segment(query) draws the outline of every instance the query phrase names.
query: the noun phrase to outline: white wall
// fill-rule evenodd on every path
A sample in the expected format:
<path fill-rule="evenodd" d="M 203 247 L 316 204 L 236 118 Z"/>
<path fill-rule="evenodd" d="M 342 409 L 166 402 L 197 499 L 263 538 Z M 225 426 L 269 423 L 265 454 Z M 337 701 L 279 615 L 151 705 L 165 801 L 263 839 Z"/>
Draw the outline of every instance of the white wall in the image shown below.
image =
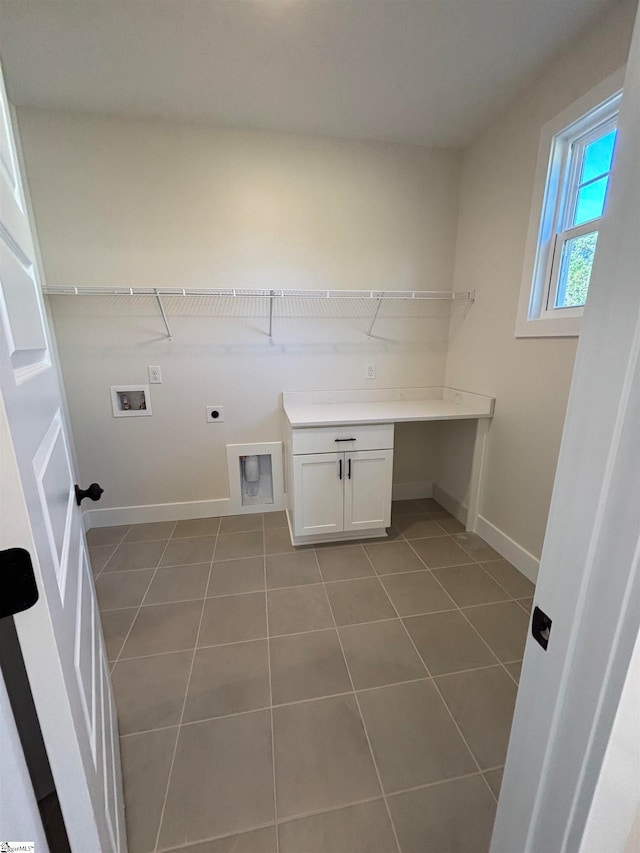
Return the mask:
<path fill-rule="evenodd" d="M 415 289 L 450 289 L 452 281 L 460 153 L 407 146 L 228 131 L 119 118 L 20 109 L 18 117 L 46 279 L 57 285 Z M 274 342 L 267 340 L 267 305 L 175 298 L 166 302 L 175 332 L 173 343 L 163 339 L 163 325 L 152 299 L 51 298 L 52 308 L 83 484 L 98 480 L 106 490 L 100 506 L 114 507 L 210 500 L 228 496 L 225 444 L 282 439 L 278 397 L 282 390 L 439 385 L 444 375 L 449 324 L 439 305 L 426 308 L 431 318 L 382 318 L 371 341 L 365 335 L 374 305 L 350 309 L 336 317 L 334 305 L 310 308 L 323 316 L 307 318 L 302 303 L 289 307 L 287 319 L 277 304 Z M 428 482 L 434 478 L 433 435 L 427 428 L 401 428 L 394 482 Z M 115 420 L 111 417 L 109 385 L 146 383 L 148 364 L 161 364 L 164 382 L 152 388 L 153 417 Z M 225 424 L 207 425 L 204 419 L 205 404 L 225 405 Z M 365 381 L 365 364 L 376 362 L 377 380 Z"/>
<path fill-rule="evenodd" d="M 543 124 L 627 61 L 635 2 L 625 2 L 612 6 L 606 16 L 580 38 L 515 100 L 511 107 L 493 119 L 464 153 L 454 283 L 454 289 L 477 289 L 476 304 L 450 346 L 445 384 L 496 397 L 496 408 L 490 431 L 480 514 L 494 528 L 517 543 L 520 549 L 539 559 L 543 541 L 573 365 L 577 338 L 515 339 L 514 331 L 539 139 Z M 455 465 L 453 453 L 442 461 L 444 471 Z"/>

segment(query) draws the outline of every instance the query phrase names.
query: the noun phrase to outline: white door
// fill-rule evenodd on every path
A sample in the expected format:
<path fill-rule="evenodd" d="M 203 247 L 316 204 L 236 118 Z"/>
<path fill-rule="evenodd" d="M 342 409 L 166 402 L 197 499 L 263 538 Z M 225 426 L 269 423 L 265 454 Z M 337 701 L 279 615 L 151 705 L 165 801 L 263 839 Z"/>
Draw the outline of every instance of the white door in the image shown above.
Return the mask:
<path fill-rule="evenodd" d="M 322 535 L 343 531 L 343 483 L 345 462 L 343 453 L 329 453 L 327 454 L 309 454 L 293 456 L 294 496 L 294 536 Z"/>
<path fill-rule="evenodd" d="M 390 526 L 393 459 L 393 450 L 346 452 L 346 468 L 344 510 L 344 531 L 352 531 L 374 528 L 385 528 Z"/>
<path fill-rule="evenodd" d="M 54 364 L 38 278 L 35 250 L 21 181 L 8 104 L 0 74 L 0 388 L 7 416 L 0 423 L 13 450 L 16 468 L 15 501 L 24 500 L 33 544 L 31 551 L 40 598 L 34 606 L 14 618 L 72 850 L 76 853 L 106 853 L 125 849 L 119 751 L 114 704 L 80 512 L 75 503 L 73 463 L 64 420 L 60 388 Z M 22 544 L 12 539 L 19 534 L 3 520 L 2 547 Z M 3 471 L 3 491 L 7 486 L 7 470 Z"/>
<path fill-rule="evenodd" d="M 640 628 L 640 252 L 640 168 L 640 23 L 637 19 L 627 68 L 619 121 L 619 139 L 606 216 L 600 233 L 578 350 L 534 603 L 552 619 L 546 651 L 529 634 L 491 849 L 495 853 L 572 853 L 580 849 L 588 816 Z M 636 802 L 609 791 L 609 820 L 618 824 L 609 834 L 606 853 L 621 853 L 635 816 Z M 632 736 L 638 739 L 638 721 Z"/>

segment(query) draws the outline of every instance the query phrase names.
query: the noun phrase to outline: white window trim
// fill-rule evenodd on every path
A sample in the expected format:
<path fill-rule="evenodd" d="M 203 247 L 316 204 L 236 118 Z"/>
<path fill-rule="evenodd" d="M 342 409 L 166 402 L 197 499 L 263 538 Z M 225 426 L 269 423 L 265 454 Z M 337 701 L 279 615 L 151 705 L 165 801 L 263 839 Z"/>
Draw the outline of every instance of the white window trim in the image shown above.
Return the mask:
<path fill-rule="evenodd" d="M 550 268 L 552 243 L 555 238 L 552 228 L 555 217 L 555 205 L 546 205 L 547 197 L 556 197 L 563 169 L 562 157 L 552 158 L 554 137 L 604 102 L 612 98 L 622 90 L 625 69 L 621 68 L 605 79 L 544 125 L 539 145 L 528 231 L 524 257 L 523 270 L 515 331 L 515 337 L 574 337 L 579 335 L 582 309 L 562 309 L 561 317 L 556 310 L 551 317 L 543 305 Z M 592 220 L 589 230 L 596 230 L 600 220 Z M 543 210 L 547 213 L 543 220 Z"/>

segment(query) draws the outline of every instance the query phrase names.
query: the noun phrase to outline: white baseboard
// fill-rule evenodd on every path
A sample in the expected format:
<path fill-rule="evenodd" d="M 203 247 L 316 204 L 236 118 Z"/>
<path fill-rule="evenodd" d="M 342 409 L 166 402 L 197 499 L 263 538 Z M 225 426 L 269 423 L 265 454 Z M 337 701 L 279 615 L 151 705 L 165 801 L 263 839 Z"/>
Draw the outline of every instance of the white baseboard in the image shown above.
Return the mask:
<path fill-rule="evenodd" d="M 94 528 L 162 521 L 174 521 L 242 514 L 250 514 L 262 512 L 280 511 L 286 509 L 286 495 L 280 495 L 273 504 L 239 507 L 229 498 L 187 502 L 182 502 L 148 505 L 87 509 L 83 514 L 85 530 Z"/>
<path fill-rule="evenodd" d="M 535 583 L 537 579 L 540 562 L 537 558 L 525 549 L 481 515 L 479 514 L 475 532 L 531 581 Z"/>
<path fill-rule="evenodd" d="M 424 482 L 400 483 L 394 483 L 392 487 L 392 500 L 412 500 L 432 497 L 433 481 L 426 481 Z"/>
<path fill-rule="evenodd" d="M 459 521 L 466 526 L 468 512 L 467 507 L 452 496 L 436 483 L 433 483 L 433 498 Z"/>

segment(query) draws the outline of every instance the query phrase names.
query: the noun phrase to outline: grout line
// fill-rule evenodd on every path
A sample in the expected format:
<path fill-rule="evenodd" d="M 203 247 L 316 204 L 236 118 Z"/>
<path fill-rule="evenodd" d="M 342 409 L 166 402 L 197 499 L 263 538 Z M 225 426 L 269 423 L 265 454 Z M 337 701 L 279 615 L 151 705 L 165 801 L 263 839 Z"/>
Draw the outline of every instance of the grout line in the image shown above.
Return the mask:
<path fill-rule="evenodd" d="M 272 774 L 275 828 L 276 840 L 276 853 L 279 853 L 279 843 L 278 814 L 277 803 L 275 741 L 273 715 L 273 693 L 271 663 L 271 647 L 269 626 L 268 601 L 266 593 L 267 585 L 267 558 L 266 553 L 263 556 L 264 579 L 265 589 L 264 595 L 267 642 L 267 655 L 269 687 L 269 705 L 271 740 L 272 762 Z M 266 539 L 263 515 L 263 550 L 266 550 Z"/>
<path fill-rule="evenodd" d="M 342 691 L 338 693 L 322 695 L 257 707 L 231 713 L 185 721 L 155 728 L 122 734 L 121 737 L 128 737 L 160 730 L 197 725 L 201 723 L 241 716 L 275 709 L 321 701 L 327 699 L 350 695 L 354 692 L 358 694 L 371 692 L 422 681 L 430 681 L 441 678 L 445 678 L 451 675 L 458 675 L 483 670 L 499 668 L 495 663 L 487 666 L 471 669 L 452 672 L 434 676 L 427 674 L 416 678 Z M 262 640 L 248 642 L 264 642 Z M 334 631 L 330 628 L 325 630 Z"/>
<path fill-rule="evenodd" d="M 353 693 L 354 699 L 369 749 L 373 765 L 378 781 L 382 797 L 395 840 L 398 853 L 402 853 L 398 835 L 393 820 L 387 799 L 380 772 L 376 761 L 374 752 L 370 738 L 366 727 L 355 687 L 336 621 L 331 602 L 326 589 L 326 585 L 324 583 L 325 593 L 334 626 Z M 319 561 L 315 550 L 313 548 L 318 568 L 321 572 Z"/>
<path fill-rule="evenodd" d="M 200 617 L 196 634 L 194 647 L 192 651 L 192 657 L 178 725 L 178 730 L 175 742 L 164 795 L 156 836 L 154 847 L 154 851 L 158 851 L 158 846 L 160 842 L 160 837 L 168 796 L 171 779 L 177 753 L 180 734 L 180 730 L 182 726 L 196 655 L 198 648 L 198 643 L 207 599 L 206 594 L 210 583 L 213 561 L 213 557 L 217 543 L 217 535 L 210 563 L 209 574 L 205 591 L 205 596 L 202 601 Z"/>
<path fill-rule="evenodd" d="M 509 672 L 489 645 L 484 639 L 466 616 L 461 608 L 456 605 L 458 610 L 466 621 L 485 645 L 509 678 L 518 688 L 518 683 L 513 676 Z M 434 678 L 434 685 L 439 694 L 467 747 L 472 756 L 474 761 L 480 770 L 480 765 L 456 721 L 452 712 L 445 700 Z M 497 799 L 483 775 L 483 778 L 493 798 L 497 803 Z M 432 575 L 446 593 L 446 589 L 435 574 L 432 571 Z"/>
<path fill-rule="evenodd" d="M 114 662 L 114 668 L 119 661 L 126 644 L 136 622 L 142 607 L 142 600 L 137 609 L 137 612 L 131 624 L 118 654 Z M 170 539 L 167 541 L 164 549 L 158 560 L 158 564 L 155 568 L 146 591 L 145 592 L 145 596 L 157 573 L 160 564 L 168 546 Z M 121 609 L 127 609 L 126 607 Z"/>
<path fill-rule="evenodd" d="M 483 773 L 478 761 L 461 729 L 456 720 L 451 710 L 445 701 L 443 696 L 430 670 L 419 651 L 404 622 L 400 619 L 404 629 L 413 647 L 427 672 L 432 678 L 432 683 L 449 715 L 479 772 Z M 385 589 L 387 596 L 391 605 L 396 613 L 398 612 L 393 602 Z M 490 792 L 492 797 L 497 801 L 484 776 L 482 777 Z"/>

